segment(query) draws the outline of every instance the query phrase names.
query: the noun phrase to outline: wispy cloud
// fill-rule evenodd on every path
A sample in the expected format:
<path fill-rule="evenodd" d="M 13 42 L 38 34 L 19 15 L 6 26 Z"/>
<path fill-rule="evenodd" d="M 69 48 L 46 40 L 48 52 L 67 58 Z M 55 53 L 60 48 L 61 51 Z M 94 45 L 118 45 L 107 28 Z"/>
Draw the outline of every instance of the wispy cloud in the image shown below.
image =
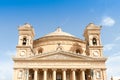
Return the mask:
<path fill-rule="evenodd" d="M 104 45 L 104 51 L 108 51 L 112 50 L 112 48 L 116 45 L 114 44 L 108 44 Z"/>
<path fill-rule="evenodd" d="M 120 40 L 120 36 L 119 36 L 114 40 L 116 41 Z"/>
<path fill-rule="evenodd" d="M 4 57 L 0 57 L 0 77 L 1 75 L 0 80 L 12 80 L 13 68 L 13 66 L 12 55 L 15 54 L 15 51 L 11 51 L 9 50 L 3 53 L 5 54 L 1 55 Z"/>
<path fill-rule="evenodd" d="M 115 55 L 110 56 L 107 61 L 107 70 L 108 78 L 112 77 L 110 76 L 115 76 L 120 77 L 119 74 L 120 76 L 120 63 L 119 65 L 120 57 L 120 52 L 116 53 L 115 54 Z M 114 54 L 114 53 L 113 52 L 113 54 Z"/>
<path fill-rule="evenodd" d="M 115 20 L 113 18 L 109 17 L 104 17 L 101 22 L 102 25 L 105 26 L 109 26 L 109 27 L 114 25 L 115 24 Z"/>
<path fill-rule="evenodd" d="M 0 62 L 0 66 L 1 64 L 0 69 L 0 77 L 1 75 L 0 80 L 12 80 L 13 69 L 12 65 L 13 66 L 12 62 L 7 62 L 3 61 L 5 62 Z"/>

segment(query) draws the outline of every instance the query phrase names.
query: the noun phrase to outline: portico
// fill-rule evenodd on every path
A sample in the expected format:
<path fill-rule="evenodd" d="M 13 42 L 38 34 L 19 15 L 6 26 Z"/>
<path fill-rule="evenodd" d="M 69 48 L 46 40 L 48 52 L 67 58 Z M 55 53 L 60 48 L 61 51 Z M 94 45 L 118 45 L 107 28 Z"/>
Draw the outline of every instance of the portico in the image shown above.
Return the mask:
<path fill-rule="evenodd" d="M 23 79 L 28 80 L 34 80 L 32 79 L 37 80 L 85 80 L 85 68 L 84 70 L 80 69 L 23 69 L 24 71 L 22 72 L 25 72 L 21 75 L 26 75 L 27 73 L 27 76 L 20 77 Z M 31 72 L 32 70 L 32 74 Z"/>

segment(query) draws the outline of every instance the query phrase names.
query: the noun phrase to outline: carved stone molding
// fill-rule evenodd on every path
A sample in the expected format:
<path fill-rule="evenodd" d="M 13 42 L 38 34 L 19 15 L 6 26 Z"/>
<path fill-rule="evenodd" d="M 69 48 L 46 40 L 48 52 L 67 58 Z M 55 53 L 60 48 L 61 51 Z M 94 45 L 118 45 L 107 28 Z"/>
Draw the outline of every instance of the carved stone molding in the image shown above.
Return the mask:
<path fill-rule="evenodd" d="M 73 71 L 76 71 L 76 69 L 74 68 L 70 69 Z"/>
<path fill-rule="evenodd" d="M 80 71 L 85 71 L 87 69 L 80 69 Z"/>
<path fill-rule="evenodd" d="M 41 69 L 44 71 L 45 71 L 49 70 L 46 68 Z"/>

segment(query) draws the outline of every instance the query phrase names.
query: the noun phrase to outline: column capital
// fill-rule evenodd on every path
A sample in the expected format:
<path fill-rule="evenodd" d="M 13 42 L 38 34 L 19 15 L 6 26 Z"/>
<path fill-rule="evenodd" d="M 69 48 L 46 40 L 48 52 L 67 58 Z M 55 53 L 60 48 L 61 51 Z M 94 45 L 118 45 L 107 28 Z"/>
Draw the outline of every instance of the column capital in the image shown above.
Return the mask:
<path fill-rule="evenodd" d="M 41 70 L 46 71 L 49 69 L 45 68 Z"/>
<path fill-rule="evenodd" d="M 70 70 L 75 71 L 77 70 L 74 68 Z"/>
<path fill-rule="evenodd" d="M 87 69 L 80 69 L 80 71 L 85 71 Z"/>
<path fill-rule="evenodd" d="M 37 71 L 38 71 L 38 68 L 35 68 L 32 70 Z"/>
<path fill-rule="evenodd" d="M 52 70 L 52 71 L 56 71 L 58 69 L 55 68 L 53 69 Z"/>
<path fill-rule="evenodd" d="M 64 68 L 63 67 L 62 71 L 66 71 L 68 69 Z"/>
<path fill-rule="evenodd" d="M 80 69 L 80 71 L 85 71 L 87 69 Z"/>

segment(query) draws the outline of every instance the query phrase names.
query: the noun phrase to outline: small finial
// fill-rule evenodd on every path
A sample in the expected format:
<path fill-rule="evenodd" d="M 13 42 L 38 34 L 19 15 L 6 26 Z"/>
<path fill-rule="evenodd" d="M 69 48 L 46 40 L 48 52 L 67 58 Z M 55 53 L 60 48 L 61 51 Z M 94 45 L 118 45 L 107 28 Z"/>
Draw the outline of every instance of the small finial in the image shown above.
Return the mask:
<path fill-rule="evenodd" d="M 99 27 L 102 28 L 102 26 Z"/>
<path fill-rule="evenodd" d="M 32 27 L 29 23 L 25 23 L 24 26 L 27 27 Z"/>
<path fill-rule="evenodd" d="M 61 32 L 62 30 L 59 26 L 56 30 L 57 32 Z"/>

